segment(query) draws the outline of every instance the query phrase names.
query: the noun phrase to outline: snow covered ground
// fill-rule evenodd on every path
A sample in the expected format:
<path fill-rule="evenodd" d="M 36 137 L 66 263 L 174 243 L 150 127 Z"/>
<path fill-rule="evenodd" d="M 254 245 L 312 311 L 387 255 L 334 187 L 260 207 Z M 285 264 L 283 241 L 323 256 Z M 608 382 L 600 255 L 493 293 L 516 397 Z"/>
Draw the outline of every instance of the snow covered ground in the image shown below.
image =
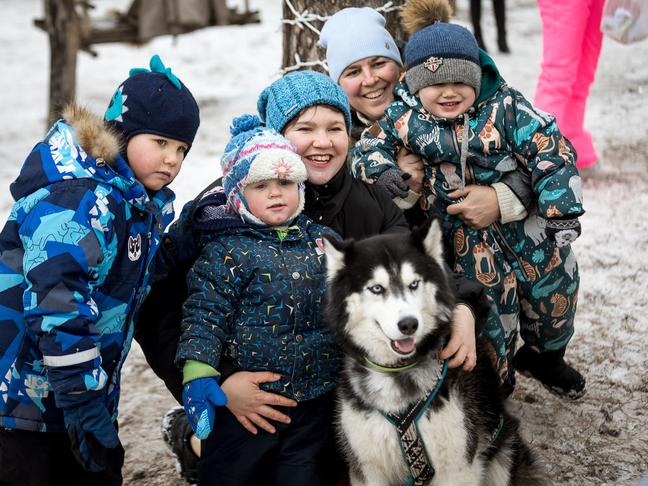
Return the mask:
<path fill-rule="evenodd" d="M 574 246 L 580 263 L 582 281 L 576 332 L 568 358 L 588 376 L 588 394 L 578 402 L 561 401 L 522 376 L 510 404 L 522 420 L 524 433 L 545 463 L 552 484 L 634 485 L 648 470 L 648 396 L 646 303 L 648 299 L 648 196 L 648 125 L 644 119 L 648 104 L 648 41 L 626 47 L 606 38 L 586 120 L 609 175 L 584 182 L 586 215 L 582 218 L 583 234 Z M 234 115 L 254 111 L 259 91 L 277 77 L 281 58 L 281 0 L 251 0 L 251 6 L 261 10 L 262 24 L 204 29 L 175 39 L 163 36 L 142 47 L 114 44 L 96 46 L 99 56 L 79 55 L 77 100 L 102 114 L 115 87 L 127 76 L 130 67 L 146 67 L 151 54 L 158 53 L 189 87 L 200 103 L 202 123 L 198 136 L 179 178 L 171 185 L 178 195 L 178 207 L 220 173 L 218 158 L 228 138 L 228 123 Z M 33 27 L 32 20 L 42 16 L 42 0 L 0 0 L 0 127 L 0 185 L 6 188 L 16 175 L 25 156 L 46 129 L 49 53 L 46 35 Z M 159 434 L 160 417 L 175 402 L 145 364 L 139 349 L 135 344 L 124 370 L 124 389 L 120 411 L 120 434 L 127 453 L 124 475 L 126 485 L 179 485 L 172 458 Z M 505 79 L 532 98 L 539 69 L 541 53 L 540 21 L 534 0 L 508 0 L 509 55 L 493 54 Z M 486 44 L 496 46 L 490 2 L 483 3 Z M 129 0 L 95 0 L 98 15 L 115 6 L 124 10 Z M 0 215 L 4 221 L 12 202 L 7 189 L 0 192 Z M 467 0 L 459 1 L 458 21 L 467 21 Z"/>

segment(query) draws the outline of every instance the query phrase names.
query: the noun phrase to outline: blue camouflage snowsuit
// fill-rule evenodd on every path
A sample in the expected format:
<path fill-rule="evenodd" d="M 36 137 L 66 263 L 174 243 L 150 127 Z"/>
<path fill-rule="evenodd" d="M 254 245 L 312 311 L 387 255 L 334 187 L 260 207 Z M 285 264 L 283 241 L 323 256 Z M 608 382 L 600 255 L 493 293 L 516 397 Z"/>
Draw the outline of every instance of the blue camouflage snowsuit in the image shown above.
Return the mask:
<path fill-rule="evenodd" d="M 166 188 L 149 195 L 120 154 L 116 138 L 104 130 L 103 120 L 78 108 L 55 123 L 45 138 L 32 149 L 11 189 L 15 202 L 0 237 L 0 427 L 37 431 L 65 432 L 62 413 L 55 405 L 54 395 L 101 389 L 109 414 L 116 420 L 120 386 L 120 371 L 129 350 L 133 332 L 132 318 L 148 289 L 149 265 L 159 243 L 161 231 L 173 220 L 173 193 Z"/>
<path fill-rule="evenodd" d="M 366 130 L 352 150 L 352 168 L 355 177 L 372 184 L 385 170 L 396 167 L 395 154 L 402 146 L 424 159 L 424 193 L 427 213 L 442 218 L 445 239 L 453 249 L 454 270 L 483 285 L 494 307 L 484 331 L 492 346 L 493 357 L 503 380 L 512 382 L 512 359 L 519 321 L 523 341 L 541 352 L 565 348 L 572 335 L 579 283 L 579 277 L 576 259 L 570 245 L 560 248 L 544 234 L 546 220 L 554 218 L 576 218 L 583 214 L 581 183 L 575 164 L 575 154 L 571 145 L 560 133 L 553 117 L 536 109 L 517 91 L 504 82 L 490 57 L 481 51 L 482 82 L 480 96 L 466 114 L 453 119 L 437 118 L 427 112 L 417 96 L 412 95 L 404 82 L 398 83 L 394 91 L 395 99 L 377 125 Z M 474 230 L 458 217 L 447 214 L 447 207 L 458 200 L 447 197 L 449 193 L 468 184 L 491 185 L 519 167 L 526 169 L 530 174 L 537 205 L 525 220 L 503 224 L 498 221 L 484 229 Z"/>

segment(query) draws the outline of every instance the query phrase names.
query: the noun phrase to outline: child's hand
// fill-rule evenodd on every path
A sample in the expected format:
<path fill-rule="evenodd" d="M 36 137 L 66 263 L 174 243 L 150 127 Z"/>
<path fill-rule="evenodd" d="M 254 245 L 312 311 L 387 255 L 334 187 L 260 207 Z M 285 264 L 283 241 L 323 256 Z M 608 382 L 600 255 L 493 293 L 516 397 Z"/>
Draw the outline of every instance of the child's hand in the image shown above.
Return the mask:
<path fill-rule="evenodd" d="M 396 162 L 403 173 L 410 174 L 410 178 L 406 180 L 409 189 L 417 193 L 421 193 L 423 190 L 423 180 L 424 172 L 422 159 L 417 155 L 410 152 L 406 148 L 401 148 L 398 152 Z"/>
<path fill-rule="evenodd" d="M 281 375 L 270 372 L 245 372 L 241 371 L 231 375 L 223 382 L 222 387 L 228 397 L 227 407 L 234 415 L 244 428 L 253 434 L 258 434 L 255 425 L 271 433 L 275 433 L 276 429 L 267 419 L 278 421 L 286 424 L 290 423 L 290 418 L 269 405 L 292 407 L 297 406 L 297 402 L 277 394 L 267 392 L 260 389 L 258 384 L 280 380 Z"/>
<path fill-rule="evenodd" d="M 451 339 L 445 348 L 439 354 L 439 359 L 444 359 L 452 357 L 448 364 L 449 368 L 454 368 L 463 365 L 464 370 L 470 371 L 475 367 L 476 361 L 475 318 L 471 309 L 466 304 L 458 304 L 453 311 Z"/>
<path fill-rule="evenodd" d="M 581 234 L 581 226 L 578 218 L 568 219 L 551 219 L 547 220 L 545 229 L 548 238 L 554 241 L 559 248 L 573 243 Z"/>
<path fill-rule="evenodd" d="M 116 429 L 101 396 L 101 391 L 88 391 L 81 393 L 55 394 L 56 405 L 63 411 L 64 423 L 70 439 L 72 453 L 85 470 L 93 472 L 103 471 L 108 463 L 108 449 L 113 449 L 121 446 Z"/>
<path fill-rule="evenodd" d="M 375 183 L 376 185 L 384 187 L 392 198 L 398 197 L 403 198 L 407 197 L 409 188 L 403 177 L 404 173 L 399 169 L 392 168 L 384 171 L 378 178 Z"/>
<path fill-rule="evenodd" d="M 448 197 L 455 198 L 464 197 L 463 201 L 447 206 L 447 212 L 451 215 L 456 215 L 466 223 L 473 229 L 482 229 L 492 224 L 500 219 L 500 211 L 497 196 L 495 189 L 489 186 L 472 185 L 468 185 L 463 192 L 456 190 L 450 193 Z"/>
<path fill-rule="evenodd" d="M 218 383 L 214 377 L 204 377 L 191 380 L 183 385 L 182 397 L 184 408 L 191 426 L 197 438 L 202 440 L 207 438 L 212 431 L 216 413 L 216 406 L 224 406 L 227 402 L 227 398 Z"/>

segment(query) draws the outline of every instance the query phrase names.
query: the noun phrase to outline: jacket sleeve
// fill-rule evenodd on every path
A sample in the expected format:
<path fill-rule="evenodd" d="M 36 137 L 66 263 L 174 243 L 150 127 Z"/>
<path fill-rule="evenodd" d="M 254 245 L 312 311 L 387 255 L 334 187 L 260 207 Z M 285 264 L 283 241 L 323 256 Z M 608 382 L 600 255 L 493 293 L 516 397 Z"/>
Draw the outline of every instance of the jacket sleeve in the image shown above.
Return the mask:
<path fill-rule="evenodd" d="M 234 264 L 237 259 L 230 255 L 229 251 L 217 241 L 207 244 L 187 276 L 188 296 L 184 304 L 181 334 L 175 361 L 180 368 L 186 360 L 200 361 L 218 370 L 225 340 L 230 330 L 229 325 L 237 309 L 237 303 L 240 298 L 242 282 L 246 280 L 242 274 L 243 270 L 241 265 Z"/>
<path fill-rule="evenodd" d="M 382 225 L 380 230 L 380 234 L 387 233 L 401 233 L 409 231 L 409 225 L 401 209 L 397 207 L 385 189 L 379 186 L 368 186 L 369 191 L 373 194 L 381 209 L 382 217 Z"/>
<path fill-rule="evenodd" d="M 383 172 L 391 168 L 398 169 L 396 158 L 399 149 L 404 144 L 398 139 L 398 134 L 390 118 L 384 117 L 365 130 L 360 139 L 351 149 L 351 167 L 354 177 L 370 184 L 374 183 Z"/>
<path fill-rule="evenodd" d="M 521 205 L 525 208 L 528 213 L 535 205 L 535 197 L 531 185 L 531 177 L 528 171 L 521 167 L 518 167 L 518 169 L 514 171 L 506 173 L 501 180 L 500 183 L 505 184 L 510 190 Z"/>
<path fill-rule="evenodd" d="M 513 149 L 517 158 L 525 163 L 531 176 L 531 187 L 537 196 L 538 214 L 546 219 L 559 218 L 574 218 L 583 214 L 581 180 L 575 165 L 576 159 L 575 152 L 571 144 L 560 132 L 554 117 L 536 109 L 518 92 L 511 90 L 514 98 L 509 109 L 513 110 L 512 115 L 515 120 L 513 131 L 509 136 L 513 142 Z M 505 112 L 505 117 L 509 119 L 509 114 Z M 505 97 L 503 105 L 507 105 Z"/>
<path fill-rule="evenodd" d="M 103 194 L 83 185 L 62 184 L 34 206 L 21 224 L 20 235 L 24 249 L 23 267 L 26 283 L 23 297 L 25 318 L 28 328 L 39 337 L 38 343 L 47 371 L 49 381 L 55 393 L 79 392 L 102 389 L 108 377 L 101 366 L 101 358 L 98 343 L 101 331 L 98 327 L 99 314 L 92 291 L 104 281 L 113 264 L 116 247 L 116 237 L 114 233 L 114 218 L 110 211 L 110 200 Z"/>
<path fill-rule="evenodd" d="M 485 290 L 483 286 L 473 281 L 468 279 L 465 275 L 456 273 L 451 273 L 455 288 L 457 297 L 456 303 L 467 305 L 472 311 L 475 316 L 476 323 L 475 328 L 477 334 L 484 328 L 490 306 Z"/>

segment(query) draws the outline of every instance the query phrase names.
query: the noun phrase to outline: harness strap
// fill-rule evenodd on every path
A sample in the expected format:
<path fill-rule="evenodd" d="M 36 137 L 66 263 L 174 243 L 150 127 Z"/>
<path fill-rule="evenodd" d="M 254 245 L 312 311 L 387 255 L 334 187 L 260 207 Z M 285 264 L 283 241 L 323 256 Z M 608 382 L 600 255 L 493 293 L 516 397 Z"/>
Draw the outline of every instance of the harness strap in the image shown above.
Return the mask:
<path fill-rule="evenodd" d="M 428 456 L 423 442 L 420 436 L 417 424 L 419 420 L 436 397 L 446 375 L 448 367 L 448 360 L 439 361 L 439 368 L 437 372 L 438 379 L 436 384 L 429 394 L 414 404 L 409 410 L 401 414 L 380 412 L 395 427 L 399 435 L 401 451 L 410 473 L 407 484 L 409 486 L 423 486 L 433 479 L 435 470 Z"/>

